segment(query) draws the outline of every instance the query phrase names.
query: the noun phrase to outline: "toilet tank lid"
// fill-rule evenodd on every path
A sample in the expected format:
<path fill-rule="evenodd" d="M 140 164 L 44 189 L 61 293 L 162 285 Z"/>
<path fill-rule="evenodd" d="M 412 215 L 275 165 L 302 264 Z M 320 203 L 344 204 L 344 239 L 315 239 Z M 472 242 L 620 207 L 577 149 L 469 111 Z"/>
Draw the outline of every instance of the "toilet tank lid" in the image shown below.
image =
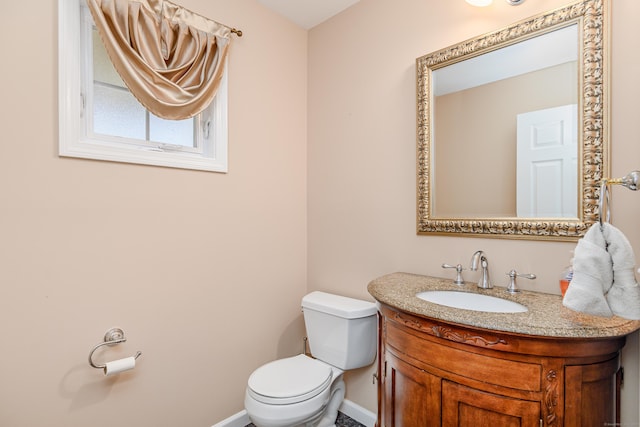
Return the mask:
<path fill-rule="evenodd" d="M 375 303 L 356 299 L 327 293 L 319 291 L 315 291 L 303 297 L 301 307 L 334 315 L 340 317 L 348 319 L 360 318 L 375 315 L 377 310 Z"/>

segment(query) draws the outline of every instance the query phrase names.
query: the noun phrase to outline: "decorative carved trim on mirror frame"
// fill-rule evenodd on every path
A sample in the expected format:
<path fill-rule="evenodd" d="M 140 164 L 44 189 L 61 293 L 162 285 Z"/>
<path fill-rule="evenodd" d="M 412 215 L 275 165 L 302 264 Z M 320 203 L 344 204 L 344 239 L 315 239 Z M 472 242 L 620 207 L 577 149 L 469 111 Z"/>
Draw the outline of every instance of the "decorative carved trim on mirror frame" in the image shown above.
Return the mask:
<path fill-rule="evenodd" d="M 564 240 L 574 241 L 582 237 L 588 228 L 598 220 L 598 208 L 599 186 L 602 179 L 608 176 L 609 133 L 608 112 L 608 25 L 607 16 L 608 0 L 581 0 L 561 8 L 534 16 L 501 29 L 421 57 L 416 59 L 417 73 L 417 233 L 421 235 L 436 234 L 519 239 Z M 577 219 L 537 218 L 432 218 L 430 192 L 432 120 L 431 100 L 433 100 L 431 70 L 505 46 L 577 22 L 581 37 L 580 44 L 579 85 L 578 116 L 581 121 L 578 134 L 578 193 L 580 200 Z"/>

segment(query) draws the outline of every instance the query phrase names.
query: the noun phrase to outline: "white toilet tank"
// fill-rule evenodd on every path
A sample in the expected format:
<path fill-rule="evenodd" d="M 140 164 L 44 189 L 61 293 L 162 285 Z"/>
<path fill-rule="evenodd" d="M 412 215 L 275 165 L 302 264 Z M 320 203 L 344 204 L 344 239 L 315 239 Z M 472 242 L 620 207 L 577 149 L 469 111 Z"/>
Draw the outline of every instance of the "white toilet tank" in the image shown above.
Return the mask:
<path fill-rule="evenodd" d="M 353 369 L 366 366 L 374 362 L 376 354 L 377 312 L 376 305 L 371 302 L 315 291 L 302 298 L 302 306 L 311 354 L 318 359 L 343 370 Z"/>

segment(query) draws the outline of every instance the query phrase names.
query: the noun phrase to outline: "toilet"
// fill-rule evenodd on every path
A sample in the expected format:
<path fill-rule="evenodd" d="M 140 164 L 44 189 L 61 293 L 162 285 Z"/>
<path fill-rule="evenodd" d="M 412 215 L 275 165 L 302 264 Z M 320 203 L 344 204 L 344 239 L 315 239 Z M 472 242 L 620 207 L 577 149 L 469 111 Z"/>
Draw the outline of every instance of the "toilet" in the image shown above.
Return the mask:
<path fill-rule="evenodd" d="M 302 354 L 270 362 L 256 369 L 249 378 L 245 395 L 245 408 L 253 424 L 259 427 L 334 427 L 338 411 L 345 394 L 344 371 L 367 366 L 374 362 L 376 356 L 377 310 L 374 303 L 317 291 L 304 296 L 302 300 L 302 309 L 312 357 Z"/>

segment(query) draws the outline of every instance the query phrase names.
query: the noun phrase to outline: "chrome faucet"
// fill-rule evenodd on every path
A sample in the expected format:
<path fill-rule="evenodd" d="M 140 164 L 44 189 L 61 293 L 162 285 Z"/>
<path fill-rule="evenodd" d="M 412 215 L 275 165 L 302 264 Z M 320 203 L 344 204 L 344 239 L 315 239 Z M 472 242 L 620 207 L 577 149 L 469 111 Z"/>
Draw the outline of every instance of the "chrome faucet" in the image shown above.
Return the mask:
<path fill-rule="evenodd" d="M 485 289 L 489 289 L 493 288 L 490 279 L 488 267 L 488 261 L 483 251 L 479 250 L 474 253 L 471 260 L 471 265 L 470 270 L 475 272 L 478 268 L 479 263 L 482 268 L 482 274 L 478 282 L 477 287 Z"/>

